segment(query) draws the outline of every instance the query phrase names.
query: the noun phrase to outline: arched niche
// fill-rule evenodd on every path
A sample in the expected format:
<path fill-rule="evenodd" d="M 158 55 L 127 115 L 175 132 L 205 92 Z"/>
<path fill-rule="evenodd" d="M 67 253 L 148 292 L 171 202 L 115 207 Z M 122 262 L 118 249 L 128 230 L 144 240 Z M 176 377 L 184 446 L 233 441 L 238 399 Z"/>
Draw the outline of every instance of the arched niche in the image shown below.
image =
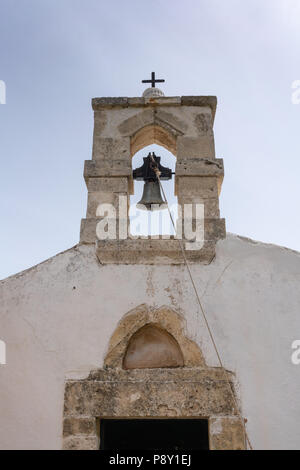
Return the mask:
<path fill-rule="evenodd" d="M 101 419 L 118 419 L 161 418 L 165 419 L 196 418 L 208 420 L 209 438 L 209 448 L 219 450 L 245 449 L 244 423 L 238 415 L 232 395 L 235 385 L 235 376 L 227 370 L 227 380 L 225 380 L 223 368 L 209 367 L 205 364 L 200 348 L 184 334 L 184 318 L 169 307 L 153 308 L 141 305 L 124 316 L 117 326 L 110 340 L 107 354 L 104 363 L 104 368 L 91 371 L 88 377 L 67 379 L 65 385 L 63 431 L 63 448 L 73 450 L 99 450 Z M 182 353 L 184 363 L 184 367 L 132 369 L 122 369 L 124 357 L 135 341 L 145 333 L 150 326 L 162 330 L 164 335 L 168 334 L 175 340 L 172 344 L 177 346 Z"/>
<path fill-rule="evenodd" d="M 123 369 L 130 369 L 157 368 L 165 368 L 180 367 L 184 366 L 184 360 L 182 352 L 177 341 L 171 334 L 154 324 L 148 324 L 136 331 L 129 341 L 123 360 Z"/>
<path fill-rule="evenodd" d="M 155 326 L 162 334 L 158 336 L 162 341 L 162 336 L 172 338 L 173 342 L 170 339 L 169 346 L 172 344 L 172 351 L 175 352 L 175 345 L 177 345 L 182 355 L 182 364 L 186 367 L 206 367 L 202 352 L 196 343 L 188 338 L 185 333 L 185 322 L 183 317 L 172 309 L 166 306 L 156 309 L 143 304 L 126 314 L 120 321 L 111 337 L 106 356 L 104 360 L 104 366 L 112 368 L 123 368 L 124 359 L 131 342 L 139 337 L 135 335 L 144 328 L 149 325 Z M 180 357 L 178 353 L 177 360 Z"/>

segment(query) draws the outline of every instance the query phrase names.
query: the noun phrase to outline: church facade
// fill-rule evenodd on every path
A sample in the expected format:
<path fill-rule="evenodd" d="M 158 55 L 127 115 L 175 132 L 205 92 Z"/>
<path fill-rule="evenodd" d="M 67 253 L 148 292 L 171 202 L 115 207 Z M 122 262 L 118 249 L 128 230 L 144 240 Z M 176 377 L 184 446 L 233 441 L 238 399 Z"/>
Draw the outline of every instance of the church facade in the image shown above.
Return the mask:
<path fill-rule="evenodd" d="M 299 415 L 300 370 L 291 360 L 291 345 L 300 333 L 300 257 L 298 252 L 226 233 L 225 220 L 220 217 L 219 199 L 224 173 L 223 160 L 215 157 L 213 126 L 217 98 L 208 96 L 165 97 L 157 88 L 150 88 L 140 98 L 96 98 L 91 101 L 95 115 L 92 159 L 85 162 L 84 173 L 88 194 L 86 219 L 82 219 L 79 244 L 32 268 L 1 281 L 1 337 L 6 343 L 6 365 L 1 365 L 0 412 L 1 420 L 0 449 L 103 449 L 118 444 L 118 433 L 132 436 L 128 445 L 135 446 L 134 426 L 143 426 L 144 435 L 158 422 L 163 426 L 178 424 L 192 440 L 199 428 L 199 448 L 216 449 L 300 449 Z M 120 205 L 127 210 L 133 189 L 132 157 L 140 150 L 154 143 L 166 148 L 176 157 L 175 190 L 180 207 L 201 205 L 202 209 L 202 236 L 201 241 L 180 237 L 137 239 L 129 236 L 130 222 Z M 105 224 L 115 223 L 114 237 L 99 237 L 99 228 L 104 220 L 103 204 L 112 209 Z M 146 440 L 140 444 L 151 447 L 150 430 Z M 195 213 L 189 215 L 191 225 L 195 226 Z M 117 436 L 115 442 L 110 441 L 112 433 Z"/>

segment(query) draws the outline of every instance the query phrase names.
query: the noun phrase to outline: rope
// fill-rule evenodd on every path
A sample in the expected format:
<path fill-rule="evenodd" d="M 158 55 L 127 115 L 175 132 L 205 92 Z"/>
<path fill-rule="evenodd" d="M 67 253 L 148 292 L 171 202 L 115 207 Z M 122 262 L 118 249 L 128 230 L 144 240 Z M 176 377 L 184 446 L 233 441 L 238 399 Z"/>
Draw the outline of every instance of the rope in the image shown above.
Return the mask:
<path fill-rule="evenodd" d="M 238 415 L 243 426 L 246 440 L 246 442 L 251 450 L 253 450 L 245 425 L 245 421 L 242 416 L 234 393 L 231 386 L 226 369 L 224 368 L 223 363 L 212 332 L 199 296 L 193 277 L 188 260 L 187 260 L 183 244 L 181 240 L 177 238 L 183 257 L 196 297 L 209 334 L 211 340 L 217 356 L 218 360 L 233 399 L 236 411 Z M 175 233 L 176 233 L 176 229 L 173 217 L 171 213 L 167 199 L 160 178 L 160 172 L 154 159 L 151 153 L 151 157 L 154 164 L 153 169 L 155 172 L 163 195 L 164 201 L 167 207 L 168 211 Z"/>

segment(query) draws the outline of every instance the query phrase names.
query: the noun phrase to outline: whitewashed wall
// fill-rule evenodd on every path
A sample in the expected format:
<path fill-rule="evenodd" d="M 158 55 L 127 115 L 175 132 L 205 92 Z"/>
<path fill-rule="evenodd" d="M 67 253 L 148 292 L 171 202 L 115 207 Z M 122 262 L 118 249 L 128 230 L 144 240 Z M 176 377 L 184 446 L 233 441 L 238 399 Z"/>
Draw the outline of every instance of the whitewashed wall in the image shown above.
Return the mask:
<path fill-rule="evenodd" d="M 93 246 L 79 246 L 71 249 L 31 269 L 2 281 L 0 285 L 0 338 L 7 344 L 7 365 L 0 365 L 0 449 L 61 449 L 63 397 L 65 377 L 84 377 L 91 370 L 102 366 L 109 339 L 121 317 L 132 309 L 143 303 L 157 307 L 168 305 L 181 313 L 186 319 L 187 335 L 198 342 L 209 366 L 218 366 L 186 270 L 183 266 L 101 266 L 96 259 Z M 227 239 L 218 243 L 216 260 L 209 266 L 194 265 L 192 269 L 210 323 L 227 369 L 235 371 L 239 385 L 244 417 L 248 419 L 249 434 L 255 448 L 280 449 L 300 449 L 300 366 L 291 364 L 292 341 L 300 338 L 300 254 L 284 248 L 258 243 L 228 234 Z"/>

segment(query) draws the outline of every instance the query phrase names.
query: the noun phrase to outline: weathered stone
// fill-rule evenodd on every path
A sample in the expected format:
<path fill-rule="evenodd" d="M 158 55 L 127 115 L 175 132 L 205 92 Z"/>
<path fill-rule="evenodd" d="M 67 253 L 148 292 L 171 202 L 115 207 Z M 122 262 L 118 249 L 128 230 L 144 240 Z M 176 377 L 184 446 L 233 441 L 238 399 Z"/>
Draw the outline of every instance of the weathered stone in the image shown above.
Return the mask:
<path fill-rule="evenodd" d="M 128 179 L 124 177 L 117 177 L 107 178 L 101 177 L 103 178 L 90 178 L 87 187 L 89 192 L 100 192 L 98 191 L 117 193 L 126 193 L 128 190 Z"/>
<path fill-rule="evenodd" d="M 136 152 L 149 145 L 154 143 L 160 145 L 164 147 L 176 156 L 176 138 L 177 134 L 170 131 L 164 127 L 160 125 L 151 125 L 141 128 L 131 139 L 131 156 L 135 155 Z"/>
<path fill-rule="evenodd" d="M 245 450 L 246 448 L 244 426 L 239 417 L 213 417 L 209 419 L 210 439 L 210 450 Z"/>
<path fill-rule="evenodd" d="M 182 159 L 196 158 L 200 158 L 215 159 L 215 152 L 214 141 L 213 136 L 209 135 L 204 136 L 195 137 L 181 136 L 177 137 L 177 157 L 179 162 Z"/>
<path fill-rule="evenodd" d="M 126 224 L 121 222 L 122 234 L 119 233 L 118 213 L 112 240 L 97 240 L 96 229 L 100 220 L 97 216 L 97 209 L 100 203 L 110 203 L 117 209 L 118 204 L 116 198 L 117 194 L 133 194 L 132 168 L 130 158 L 139 150 L 153 143 L 164 146 L 177 157 L 175 188 L 179 204 L 192 203 L 204 204 L 204 224 L 203 239 L 195 241 L 190 237 L 194 234 L 188 234 L 188 239 L 182 241 L 189 262 L 208 264 L 214 259 L 216 242 L 225 235 L 224 221 L 219 221 L 218 195 L 220 190 L 224 172 L 222 159 L 214 159 L 214 140 L 212 128 L 213 121 L 212 114 L 215 109 L 216 101 L 214 97 L 181 97 L 150 96 L 139 98 L 98 98 L 92 101 L 95 112 L 95 119 L 93 161 L 85 164 L 85 178 L 89 189 L 88 199 L 87 218 L 82 220 L 80 242 L 87 244 L 96 243 L 96 255 L 102 264 L 182 264 L 184 261 L 178 241 L 164 236 L 145 239 L 135 239 L 127 234 Z"/>
<path fill-rule="evenodd" d="M 173 265 L 184 264 L 184 259 L 178 241 L 173 239 L 168 240 L 164 239 L 148 240 L 118 240 L 114 241 L 106 240 L 96 240 L 96 254 L 101 264 L 140 264 L 153 265 L 157 264 L 164 265 Z M 187 241 L 183 241 L 184 247 L 189 246 L 185 252 L 186 258 L 192 263 L 210 264 L 215 256 L 215 241 L 205 241 L 203 243 L 191 245 L 186 245 Z M 92 243 L 88 241 L 82 241 L 85 243 Z"/>
<path fill-rule="evenodd" d="M 130 138 L 123 138 L 119 139 L 98 137 L 99 136 L 94 136 L 93 149 L 93 160 L 109 160 L 111 166 L 113 166 L 113 160 L 122 160 L 130 162 Z"/>
<path fill-rule="evenodd" d="M 76 418 L 71 417 L 69 418 L 64 418 L 63 427 L 63 435 L 66 437 L 72 435 L 96 435 L 96 422 L 95 418 L 91 418 L 79 417 L 81 418 L 76 417 Z"/>
<path fill-rule="evenodd" d="M 106 356 L 104 362 L 104 366 L 118 368 L 122 368 L 123 359 L 127 349 L 130 338 L 142 328 L 145 324 L 153 324 L 170 333 L 176 341 L 182 351 L 184 364 L 186 367 L 205 366 L 205 362 L 199 347 L 185 335 L 184 328 L 184 319 L 179 313 L 167 307 L 162 307 L 158 309 L 152 309 L 145 305 L 142 305 L 127 313 L 121 320 L 111 338 Z"/>
<path fill-rule="evenodd" d="M 87 436 L 89 437 L 81 436 L 72 436 L 70 437 L 64 438 L 63 443 L 63 450 L 80 450 L 84 451 L 97 450 L 99 449 L 99 442 L 100 442 L 98 437 L 93 437 Z"/>
<path fill-rule="evenodd" d="M 155 324 L 147 324 L 133 334 L 129 342 L 123 360 L 123 369 L 165 368 L 180 367 L 184 367 L 184 360 L 182 352 L 175 338 L 168 332 L 164 329 L 160 328 Z"/>
<path fill-rule="evenodd" d="M 219 198 L 203 198 L 193 195 L 181 195 L 178 202 L 180 203 L 183 214 L 184 214 L 186 204 L 189 208 L 192 204 L 193 212 L 194 216 L 196 216 L 195 207 L 196 204 L 202 204 L 204 207 L 204 219 L 216 218 L 220 218 L 219 202 Z"/>
<path fill-rule="evenodd" d="M 92 217 L 96 217 L 99 204 L 109 204 L 113 205 L 116 210 L 118 209 L 119 201 L 118 194 L 111 192 L 97 191 L 99 192 L 89 192 L 88 195 L 87 209 L 86 220 L 87 220 Z M 126 193 L 123 194 L 126 195 Z"/>
<path fill-rule="evenodd" d="M 206 199 L 213 198 L 218 198 L 218 181 L 217 177 L 210 176 L 208 177 L 199 177 L 197 176 L 193 177 L 189 177 L 181 176 L 176 178 L 176 193 L 178 197 L 178 202 L 181 203 L 181 197 L 187 198 L 188 196 L 192 200 L 195 198 L 199 199 L 200 198 Z"/>
<path fill-rule="evenodd" d="M 87 183 L 89 178 L 98 177 L 119 177 L 126 176 L 132 178 L 132 170 L 130 161 L 118 160 L 111 161 L 87 160 L 84 167 L 84 176 Z"/>
<path fill-rule="evenodd" d="M 212 132 L 212 116 L 206 113 L 200 113 L 195 116 L 195 125 L 197 128 L 200 134 L 204 135 L 208 133 L 208 132 Z"/>
<path fill-rule="evenodd" d="M 187 128 L 188 127 L 186 122 L 182 119 L 178 118 L 178 116 L 173 113 L 172 114 L 172 110 L 167 110 L 158 108 L 155 113 L 154 120 L 155 124 L 159 124 L 162 125 L 164 124 L 170 127 L 170 130 L 174 133 L 175 130 L 177 135 L 182 135 L 186 132 Z"/>
<path fill-rule="evenodd" d="M 180 106 L 181 104 L 181 97 L 148 97 L 150 98 L 145 98 L 145 105 L 166 106 Z"/>
<path fill-rule="evenodd" d="M 128 100 L 128 105 L 131 107 L 143 107 L 145 105 L 145 101 L 144 97 L 129 97 Z"/>
<path fill-rule="evenodd" d="M 65 399 L 65 417 L 72 416 L 99 416 L 103 417 L 110 416 L 144 417 L 148 416 L 157 417 L 167 416 L 178 417 L 200 417 L 234 415 L 234 404 L 230 387 L 222 369 L 219 369 L 216 376 L 216 369 L 177 368 L 175 369 L 149 369 L 119 370 L 117 377 L 114 372 L 111 377 L 107 371 L 107 380 L 88 379 L 76 381 L 70 381 L 66 382 Z"/>
<path fill-rule="evenodd" d="M 200 158 L 196 159 L 194 158 L 185 158 L 177 161 L 176 166 L 176 177 L 181 176 L 194 176 L 192 177 L 201 176 L 222 176 L 223 178 L 224 172 L 223 159 L 208 159 Z"/>
<path fill-rule="evenodd" d="M 107 116 L 107 111 L 105 110 L 101 110 L 99 111 L 95 111 L 94 114 L 94 137 L 102 135 L 106 128 L 108 119 Z"/>
<path fill-rule="evenodd" d="M 154 87 L 150 87 L 146 89 L 145 89 L 142 96 L 145 98 L 156 97 L 164 97 L 164 95 L 163 91 L 158 88 Z"/>
<path fill-rule="evenodd" d="M 144 127 L 150 125 L 154 123 L 154 109 L 147 109 L 145 110 L 139 111 L 136 115 L 132 116 L 125 120 L 119 125 L 118 129 L 121 135 L 126 136 L 131 136 Z"/>
<path fill-rule="evenodd" d="M 98 110 L 103 108 L 120 107 L 127 107 L 128 105 L 128 98 L 126 97 L 104 97 L 100 98 L 93 98 L 92 101 L 92 106 L 93 110 Z"/>
<path fill-rule="evenodd" d="M 182 96 L 181 99 L 181 104 L 185 106 L 202 106 L 200 107 L 209 106 L 212 111 L 213 121 L 215 116 L 217 104 L 217 97 L 215 96 Z"/>

